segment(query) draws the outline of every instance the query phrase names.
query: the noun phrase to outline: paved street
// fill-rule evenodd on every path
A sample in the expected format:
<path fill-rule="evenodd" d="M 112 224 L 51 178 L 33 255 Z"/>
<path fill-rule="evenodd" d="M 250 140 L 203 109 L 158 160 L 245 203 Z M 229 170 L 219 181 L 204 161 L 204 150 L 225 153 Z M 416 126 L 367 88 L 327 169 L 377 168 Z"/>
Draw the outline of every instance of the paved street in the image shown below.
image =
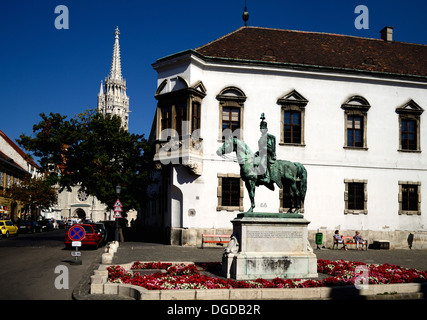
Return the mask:
<path fill-rule="evenodd" d="M 93 261 L 99 261 L 102 249 L 95 250 L 91 249 L 82 249 L 82 265 L 70 265 L 71 258 L 71 250 L 64 250 L 64 242 L 65 230 L 59 230 L 43 233 L 28 234 L 23 234 L 16 237 L 5 238 L 0 241 L 0 279 L 2 279 L 0 287 L 0 300 L 71 300 L 73 290 L 77 285 L 85 272 Z M 65 275 L 68 270 L 68 289 L 57 289 L 55 286 L 55 279 L 59 276 Z M 63 269 L 55 271 L 58 266 L 64 266 Z M 60 284 L 67 285 L 62 280 Z"/>

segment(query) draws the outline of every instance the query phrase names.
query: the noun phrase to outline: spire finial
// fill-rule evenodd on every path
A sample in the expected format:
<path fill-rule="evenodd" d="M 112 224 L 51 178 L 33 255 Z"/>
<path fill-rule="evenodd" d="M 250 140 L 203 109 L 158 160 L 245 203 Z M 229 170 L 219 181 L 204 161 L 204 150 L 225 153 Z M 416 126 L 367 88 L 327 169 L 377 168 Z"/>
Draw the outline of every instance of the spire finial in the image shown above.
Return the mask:
<path fill-rule="evenodd" d="M 245 4 L 244 11 L 242 15 L 243 20 L 245 24 L 245 26 L 247 26 L 247 22 L 249 18 L 249 13 L 247 11 L 246 0 L 245 0 Z"/>
<path fill-rule="evenodd" d="M 120 47 L 119 42 L 119 38 L 120 32 L 118 27 L 116 27 L 115 32 L 115 41 L 114 45 L 112 61 L 109 78 L 113 79 L 122 80 L 121 68 Z"/>

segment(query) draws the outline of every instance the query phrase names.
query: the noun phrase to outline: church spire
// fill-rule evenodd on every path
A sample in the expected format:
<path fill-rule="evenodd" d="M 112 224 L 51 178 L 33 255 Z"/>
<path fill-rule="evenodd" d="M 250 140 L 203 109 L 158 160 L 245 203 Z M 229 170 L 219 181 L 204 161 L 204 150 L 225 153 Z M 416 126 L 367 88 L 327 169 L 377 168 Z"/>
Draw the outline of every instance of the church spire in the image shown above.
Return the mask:
<path fill-rule="evenodd" d="M 111 79 L 118 80 L 123 80 L 121 70 L 121 62 L 120 51 L 119 38 L 120 32 L 118 28 L 119 27 L 116 27 L 115 32 L 115 40 L 113 52 L 112 63 L 111 65 L 109 78 Z"/>
<path fill-rule="evenodd" d="M 127 130 L 128 128 L 129 112 L 129 99 L 126 93 L 126 82 L 122 76 L 120 51 L 119 38 L 120 32 L 117 26 L 115 32 L 115 38 L 112 61 L 109 76 L 105 78 L 104 89 L 101 82 L 101 87 L 98 96 L 98 112 L 104 115 L 108 114 L 117 115 L 121 118 L 123 127 Z"/>

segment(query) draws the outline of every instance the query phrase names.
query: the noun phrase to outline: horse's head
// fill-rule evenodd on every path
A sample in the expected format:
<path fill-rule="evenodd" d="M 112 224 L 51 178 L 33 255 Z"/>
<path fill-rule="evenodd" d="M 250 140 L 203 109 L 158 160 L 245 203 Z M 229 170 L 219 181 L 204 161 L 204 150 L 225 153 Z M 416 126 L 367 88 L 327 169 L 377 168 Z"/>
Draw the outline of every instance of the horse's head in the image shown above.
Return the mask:
<path fill-rule="evenodd" d="M 222 155 L 230 153 L 234 151 L 235 151 L 235 138 L 231 135 L 225 139 L 224 143 L 216 152 L 218 156 L 222 156 Z"/>

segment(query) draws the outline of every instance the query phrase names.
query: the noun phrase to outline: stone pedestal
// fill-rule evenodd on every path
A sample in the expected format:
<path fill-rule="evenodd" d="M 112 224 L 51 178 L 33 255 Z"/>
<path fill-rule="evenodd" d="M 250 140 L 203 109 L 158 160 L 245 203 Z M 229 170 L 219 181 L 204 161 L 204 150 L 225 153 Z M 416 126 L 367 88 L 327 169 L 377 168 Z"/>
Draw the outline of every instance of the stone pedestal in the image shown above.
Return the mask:
<path fill-rule="evenodd" d="M 236 219 L 232 220 L 233 226 L 233 236 L 223 255 L 223 276 L 238 280 L 247 280 L 261 278 L 265 279 L 284 278 L 317 278 L 317 259 L 308 241 L 307 226 L 310 222 L 297 214 L 251 213 L 243 213 L 238 215 Z"/>

